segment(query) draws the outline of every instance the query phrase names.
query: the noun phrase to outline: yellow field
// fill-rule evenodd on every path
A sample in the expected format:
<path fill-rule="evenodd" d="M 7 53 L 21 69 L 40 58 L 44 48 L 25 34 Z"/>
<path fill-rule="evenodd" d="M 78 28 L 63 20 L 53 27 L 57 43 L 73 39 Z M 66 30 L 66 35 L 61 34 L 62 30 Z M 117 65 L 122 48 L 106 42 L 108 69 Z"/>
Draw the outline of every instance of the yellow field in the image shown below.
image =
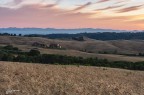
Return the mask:
<path fill-rule="evenodd" d="M 20 63 L 4 62 L 0 62 L 0 95 L 6 95 L 6 93 L 9 95 L 143 95 L 144 89 L 144 72 L 142 71 L 133 71 L 117 69 L 103 68 L 94 67 L 74 66 L 45 65 L 41 64 L 32 64 Z"/>

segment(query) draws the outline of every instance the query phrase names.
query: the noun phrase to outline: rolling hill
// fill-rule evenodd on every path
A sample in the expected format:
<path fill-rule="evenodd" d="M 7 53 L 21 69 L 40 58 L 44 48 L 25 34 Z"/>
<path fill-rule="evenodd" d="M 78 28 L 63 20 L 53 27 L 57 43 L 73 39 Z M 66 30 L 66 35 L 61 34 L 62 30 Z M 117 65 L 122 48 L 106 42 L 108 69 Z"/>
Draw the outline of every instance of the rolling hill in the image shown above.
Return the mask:
<path fill-rule="evenodd" d="M 91 57 L 105 58 L 110 60 L 119 61 L 121 60 L 126 61 L 134 61 L 132 62 L 140 61 L 144 61 L 144 58 L 142 57 L 133 57 L 121 55 L 107 54 L 98 54 L 99 51 L 103 51 L 112 52 L 117 51 L 118 53 L 127 54 L 133 54 L 133 53 L 137 54 L 141 52 L 142 53 L 144 53 L 144 41 L 142 40 L 123 40 L 105 41 L 95 40 L 87 39 L 86 41 L 82 41 L 66 40 L 61 40 L 55 39 L 55 40 L 43 38 L 37 37 L 18 37 L 4 36 L 0 36 L 0 45 L 6 45 L 11 44 L 18 47 L 23 50 L 28 51 L 33 48 L 37 48 L 32 46 L 33 43 L 36 42 L 47 44 L 53 43 L 57 43 L 59 44 L 67 50 L 48 49 L 40 48 L 39 49 L 42 53 L 55 54 L 59 54 L 73 56 Z M 86 50 L 86 52 L 82 52 L 85 50 Z"/>

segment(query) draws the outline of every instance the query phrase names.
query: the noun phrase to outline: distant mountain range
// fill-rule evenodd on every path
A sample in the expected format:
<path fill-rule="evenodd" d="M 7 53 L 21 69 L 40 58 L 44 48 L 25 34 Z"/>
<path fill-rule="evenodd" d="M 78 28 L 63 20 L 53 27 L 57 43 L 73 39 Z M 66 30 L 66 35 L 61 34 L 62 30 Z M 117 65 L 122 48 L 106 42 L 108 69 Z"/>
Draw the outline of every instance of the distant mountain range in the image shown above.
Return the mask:
<path fill-rule="evenodd" d="M 101 29 L 87 28 L 73 29 L 62 29 L 48 28 L 0 28 L 0 33 L 5 33 L 20 34 L 24 35 L 31 34 L 70 34 L 85 33 L 90 33 L 105 32 L 118 32 L 116 33 L 121 32 L 143 32 L 141 31 L 136 31 L 138 30 L 133 31 L 119 30 L 105 29 Z"/>

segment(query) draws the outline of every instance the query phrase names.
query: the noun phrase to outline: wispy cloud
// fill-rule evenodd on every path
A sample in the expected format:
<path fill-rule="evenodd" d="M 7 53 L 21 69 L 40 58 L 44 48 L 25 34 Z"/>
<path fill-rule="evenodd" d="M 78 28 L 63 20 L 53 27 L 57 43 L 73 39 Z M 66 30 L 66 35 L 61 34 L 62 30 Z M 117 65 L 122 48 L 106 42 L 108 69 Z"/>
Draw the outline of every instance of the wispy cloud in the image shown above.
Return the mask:
<path fill-rule="evenodd" d="M 41 7 L 44 8 L 50 8 L 55 7 L 63 0 L 57 0 L 55 3 L 51 4 L 41 4 Z"/>
<path fill-rule="evenodd" d="M 111 6 L 99 9 L 94 10 L 96 11 L 100 11 L 113 9 L 119 8 L 125 5 L 118 5 L 116 6 Z"/>
<path fill-rule="evenodd" d="M 96 3 L 101 3 L 106 2 L 111 0 L 100 0 Z"/>
<path fill-rule="evenodd" d="M 144 28 L 143 20 L 144 15 L 139 15 L 143 13 L 144 9 L 143 4 L 144 6 L 144 1 L 142 0 L 90 0 L 0 0 L 0 27 L 29 27 L 47 27 L 66 28 L 87 27 L 97 28 L 95 27 L 103 28 L 132 29 L 130 28 L 143 29 L 137 25 L 141 24 Z"/>
<path fill-rule="evenodd" d="M 16 9 L 20 8 L 24 6 L 30 5 L 34 6 L 32 5 L 42 5 L 44 7 L 53 7 L 59 4 L 62 0 L 11 0 L 11 2 L 8 0 L 4 0 L 8 2 L 2 5 L 0 4 L 0 7 L 4 7 L 9 8 Z M 1 3 L 1 0 L 0 2 Z"/>
<path fill-rule="evenodd" d="M 136 5 L 138 6 L 133 6 L 125 8 L 118 10 L 116 11 L 119 13 L 129 12 L 133 11 L 138 10 L 142 7 L 144 6 L 144 5 Z"/>
<path fill-rule="evenodd" d="M 91 5 L 93 3 L 90 2 L 85 3 L 87 4 L 81 5 L 78 7 L 72 10 L 73 11 L 78 11 L 83 9 Z"/>
<path fill-rule="evenodd" d="M 23 0 L 14 0 L 14 3 L 17 4 L 21 3 Z"/>

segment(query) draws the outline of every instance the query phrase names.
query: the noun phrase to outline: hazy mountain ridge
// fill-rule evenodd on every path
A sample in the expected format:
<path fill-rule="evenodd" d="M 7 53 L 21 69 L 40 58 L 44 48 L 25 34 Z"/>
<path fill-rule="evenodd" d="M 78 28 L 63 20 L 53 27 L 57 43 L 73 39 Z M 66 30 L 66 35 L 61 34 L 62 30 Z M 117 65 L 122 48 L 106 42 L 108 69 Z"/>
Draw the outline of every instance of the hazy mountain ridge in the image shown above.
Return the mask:
<path fill-rule="evenodd" d="M 58 34 L 58 33 L 62 34 L 67 33 L 65 34 L 70 34 L 85 33 L 90 33 L 105 32 L 136 32 L 134 31 L 119 30 L 107 29 L 101 29 L 87 28 L 72 29 L 62 29 L 48 28 L 14 28 L 10 27 L 12 28 L 0 28 L 0 33 L 5 33 L 20 34 L 24 34 L 22 35 L 31 34 Z M 140 31 L 139 31 L 137 32 L 142 32 Z"/>

